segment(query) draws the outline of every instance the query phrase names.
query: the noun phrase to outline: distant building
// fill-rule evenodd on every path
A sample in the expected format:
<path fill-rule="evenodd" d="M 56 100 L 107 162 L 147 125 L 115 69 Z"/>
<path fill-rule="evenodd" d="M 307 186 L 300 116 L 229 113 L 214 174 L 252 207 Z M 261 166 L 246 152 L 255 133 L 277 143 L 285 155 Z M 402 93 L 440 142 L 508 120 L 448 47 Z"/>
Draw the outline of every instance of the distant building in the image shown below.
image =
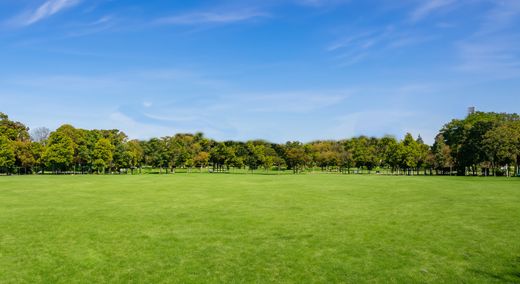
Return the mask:
<path fill-rule="evenodd" d="M 474 107 L 469 107 L 468 110 L 468 115 L 471 115 L 475 113 L 476 112 L 476 108 Z"/>

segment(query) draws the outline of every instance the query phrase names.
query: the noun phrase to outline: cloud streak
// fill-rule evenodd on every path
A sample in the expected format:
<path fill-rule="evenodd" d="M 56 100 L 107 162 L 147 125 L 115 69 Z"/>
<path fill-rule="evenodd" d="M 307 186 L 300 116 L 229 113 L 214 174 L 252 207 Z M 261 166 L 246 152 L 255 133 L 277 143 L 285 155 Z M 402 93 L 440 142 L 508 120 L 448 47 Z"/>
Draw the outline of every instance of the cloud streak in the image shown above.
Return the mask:
<path fill-rule="evenodd" d="M 516 29 L 520 21 L 518 17 L 520 14 L 520 2 L 516 1 L 497 1 L 494 7 L 486 15 L 479 29 L 470 36 L 458 42 L 457 46 L 461 62 L 457 69 L 465 72 L 484 75 L 488 78 L 497 79 L 507 79 L 520 77 L 520 41 L 520 34 Z"/>
<path fill-rule="evenodd" d="M 443 8 L 445 8 L 455 3 L 457 1 L 453 0 L 430 0 L 426 1 L 422 1 L 424 2 L 418 7 L 414 10 L 412 12 L 410 16 L 411 20 L 415 22 L 419 21 L 438 11 Z"/>
<path fill-rule="evenodd" d="M 401 31 L 394 27 L 388 27 L 382 30 L 375 30 L 356 33 L 337 41 L 327 47 L 326 50 L 336 55 L 336 59 L 341 66 L 349 66 L 372 57 L 376 55 L 392 49 L 399 49 L 422 44 L 435 40 L 438 37 L 434 35 L 423 35 L 408 31 Z"/>
<path fill-rule="evenodd" d="M 343 4 L 350 2 L 349 0 L 296 0 L 295 3 L 299 5 L 309 6 L 316 7 L 331 6 Z"/>
<path fill-rule="evenodd" d="M 175 15 L 170 17 L 166 17 L 160 18 L 155 21 L 156 24 L 169 25 L 190 25 L 213 24 L 227 24 L 231 23 L 242 22 L 253 19 L 268 16 L 268 14 L 263 12 L 252 10 L 243 10 L 245 11 L 217 12 L 198 12 L 183 14 Z"/>
<path fill-rule="evenodd" d="M 75 6 L 79 4 L 82 0 L 47 0 L 41 5 L 37 8 L 31 11 L 27 11 L 17 17 L 11 21 L 14 25 L 21 26 L 29 26 L 52 16 L 64 10 Z"/>

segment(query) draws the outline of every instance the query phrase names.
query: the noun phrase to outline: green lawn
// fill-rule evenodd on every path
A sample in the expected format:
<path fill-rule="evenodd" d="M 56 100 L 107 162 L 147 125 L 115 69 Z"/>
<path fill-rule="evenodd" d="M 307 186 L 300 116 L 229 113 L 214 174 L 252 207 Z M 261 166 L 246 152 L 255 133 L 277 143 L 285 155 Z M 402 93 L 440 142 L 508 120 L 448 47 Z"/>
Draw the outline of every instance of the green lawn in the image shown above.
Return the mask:
<path fill-rule="evenodd" d="M 149 283 L 165 282 L 196 283 L 281 282 L 285 283 L 378 282 L 520 282 L 520 179 L 432 177 L 353 176 L 320 174 L 310 175 L 272 175 L 179 174 L 173 175 L 115 176 L 52 176 L 0 177 L 0 283 L 72 283 L 76 282 Z"/>

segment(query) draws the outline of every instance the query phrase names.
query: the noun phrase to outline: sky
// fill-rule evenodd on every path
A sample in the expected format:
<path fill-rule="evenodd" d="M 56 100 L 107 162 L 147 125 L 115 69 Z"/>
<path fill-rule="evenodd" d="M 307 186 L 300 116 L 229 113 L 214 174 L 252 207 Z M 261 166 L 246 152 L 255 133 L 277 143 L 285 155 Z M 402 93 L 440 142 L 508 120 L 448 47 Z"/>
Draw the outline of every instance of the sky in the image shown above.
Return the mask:
<path fill-rule="evenodd" d="M 32 128 L 43 127 L 54 129 L 65 123 L 88 129 L 121 129 L 131 138 L 144 139 L 200 131 L 217 140 L 263 139 L 280 143 L 291 140 L 341 139 L 359 135 L 402 137 L 407 131 L 431 144 L 440 127 L 454 118 L 464 118 L 470 105 L 482 111 L 520 112 L 520 0 L 228 0 L 224 1 L 120 0 L 0 0 L 0 111 Z"/>

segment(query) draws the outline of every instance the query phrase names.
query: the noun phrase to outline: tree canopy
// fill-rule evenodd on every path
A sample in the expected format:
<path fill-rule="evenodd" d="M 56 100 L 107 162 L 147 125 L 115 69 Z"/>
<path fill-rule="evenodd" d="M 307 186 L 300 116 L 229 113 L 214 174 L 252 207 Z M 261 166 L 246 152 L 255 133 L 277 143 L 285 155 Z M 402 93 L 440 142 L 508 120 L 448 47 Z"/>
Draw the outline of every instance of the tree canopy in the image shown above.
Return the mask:
<path fill-rule="evenodd" d="M 306 143 L 291 141 L 283 144 L 271 143 L 263 140 L 219 142 L 205 137 L 202 133 L 181 133 L 159 138 L 153 138 L 145 141 L 129 140 L 126 134 L 119 130 L 85 130 L 66 124 L 51 132 L 46 128 L 39 128 L 29 133 L 29 128 L 20 122 L 11 121 L 7 115 L 0 113 L 0 173 L 84 173 L 132 173 L 143 167 L 157 168 L 162 173 L 172 173 L 179 168 L 204 170 L 209 167 L 214 172 L 227 172 L 233 169 L 246 169 L 253 171 L 291 170 L 295 173 L 318 170 L 345 173 L 367 173 L 384 171 L 395 174 L 423 174 L 494 175 L 519 175 L 520 153 L 520 117 L 516 114 L 475 112 L 462 119 L 454 119 L 442 127 L 432 146 L 425 144 L 422 137 L 406 133 L 401 141 L 389 135 L 381 138 L 362 136 L 339 140 L 323 140 Z"/>

